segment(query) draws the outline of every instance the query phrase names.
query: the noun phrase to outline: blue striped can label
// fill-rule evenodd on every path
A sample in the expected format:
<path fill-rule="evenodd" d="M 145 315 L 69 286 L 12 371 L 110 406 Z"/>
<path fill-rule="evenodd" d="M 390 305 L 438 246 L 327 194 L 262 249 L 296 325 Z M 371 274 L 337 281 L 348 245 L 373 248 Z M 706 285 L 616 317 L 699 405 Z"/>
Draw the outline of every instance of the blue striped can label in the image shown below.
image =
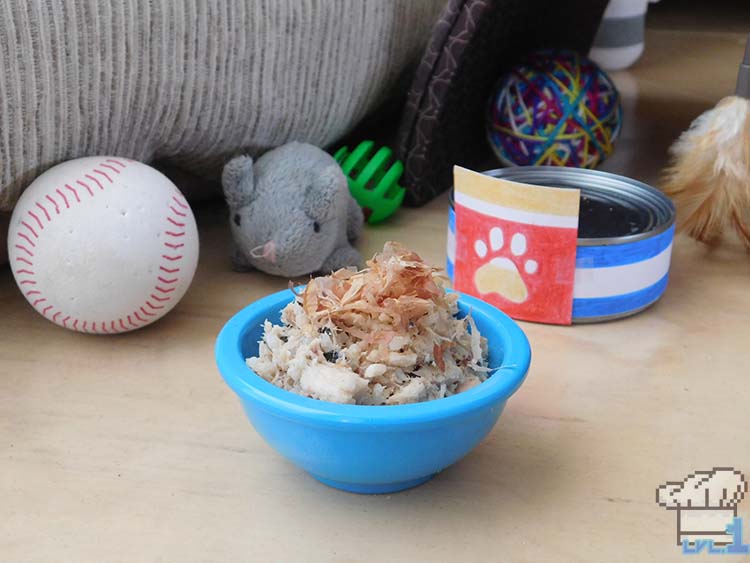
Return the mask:
<path fill-rule="evenodd" d="M 573 302 L 573 317 L 575 321 L 600 320 L 610 317 L 617 317 L 642 310 L 658 300 L 667 286 L 674 233 L 674 225 L 667 230 L 656 236 L 636 242 L 606 246 L 581 246 L 577 247 Z"/>
<path fill-rule="evenodd" d="M 455 211 L 452 204 L 449 208 L 446 253 L 447 254 L 446 267 L 446 273 L 452 282 L 454 279 L 454 267 L 456 252 L 456 238 L 455 234 L 456 232 Z"/>

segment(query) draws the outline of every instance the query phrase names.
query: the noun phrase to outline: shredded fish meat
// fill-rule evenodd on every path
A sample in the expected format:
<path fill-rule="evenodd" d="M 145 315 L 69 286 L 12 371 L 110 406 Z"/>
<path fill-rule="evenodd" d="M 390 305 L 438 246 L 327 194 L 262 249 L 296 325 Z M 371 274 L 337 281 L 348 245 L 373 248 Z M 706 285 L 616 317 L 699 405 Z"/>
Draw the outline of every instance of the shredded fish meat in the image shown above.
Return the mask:
<path fill-rule="evenodd" d="M 480 334 L 470 316 L 458 319 L 457 294 L 445 291 L 446 280 L 437 268 L 428 265 L 415 253 L 394 242 L 388 242 L 381 253 L 376 254 L 362 271 L 343 269 L 326 276 L 313 278 L 282 312 L 280 326 L 266 320 L 258 355 L 247 359 L 247 365 L 262 378 L 286 390 L 315 399 L 339 403 L 369 405 L 397 405 L 432 400 L 454 395 L 482 383 L 488 376 L 486 339 Z"/>

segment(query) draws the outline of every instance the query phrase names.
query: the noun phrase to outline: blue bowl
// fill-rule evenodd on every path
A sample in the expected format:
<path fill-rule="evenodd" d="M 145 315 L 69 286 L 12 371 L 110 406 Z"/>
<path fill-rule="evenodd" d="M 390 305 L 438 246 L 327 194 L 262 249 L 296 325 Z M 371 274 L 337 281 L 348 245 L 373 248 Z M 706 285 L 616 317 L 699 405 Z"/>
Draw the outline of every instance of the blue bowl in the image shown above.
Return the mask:
<path fill-rule="evenodd" d="M 244 308 L 227 322 L 217 338 L 216 357 L 218 368 L 226 382 L 239 397 L 246 414 L 259 434 L 278 452 L 326 485 L 352 492 L 371 494 L 395 492 L 421 484 L 469 453 L 493 428 L 508 399 L 522 384 L 530 363 L 530 348 L 527 338 L 515 322 L 491 305 L 470 296 L 460 295 L 459 314 L 464 315 L 470 310 L 480 332 L 489 340 L 489 367 L 497 368 L 485 382 L 469 390 L 447 398 L 407 405 L 381 406 L 344 405 L 311 399 L 278 388 L 254 373 L 245 363 L 246 358 L 257 354 L 264 320 L 280 323 L 280 311 L 295 297 L 289 289 L 266 297 Z"/>

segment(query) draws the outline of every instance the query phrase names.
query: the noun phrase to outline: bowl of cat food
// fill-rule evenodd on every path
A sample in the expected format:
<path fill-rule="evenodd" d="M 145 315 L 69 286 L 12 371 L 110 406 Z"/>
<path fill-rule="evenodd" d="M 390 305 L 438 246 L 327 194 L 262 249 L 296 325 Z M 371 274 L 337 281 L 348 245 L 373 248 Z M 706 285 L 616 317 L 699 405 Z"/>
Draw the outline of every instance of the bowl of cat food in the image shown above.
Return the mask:
<path fill-rule="evenodd" d="M 250 304 L 229 320 L 218 335 L 215 352 L 218 368 L 226 383 L 236 393 L 253 427 L 277 452 L 325 484 L 346 491 L 369 494 L 390 493 L 418 486 L 468 454 L 494 427 L 508 400 L 523 383 L 531 360 L 528 340 L 515 322 L 493 306 L 475 298 L 447 290 L 440 272 L 397 243 L 389 243 L 361 271 L 343 270 L 311 280 L 306 286 L 278 292 Z"/>

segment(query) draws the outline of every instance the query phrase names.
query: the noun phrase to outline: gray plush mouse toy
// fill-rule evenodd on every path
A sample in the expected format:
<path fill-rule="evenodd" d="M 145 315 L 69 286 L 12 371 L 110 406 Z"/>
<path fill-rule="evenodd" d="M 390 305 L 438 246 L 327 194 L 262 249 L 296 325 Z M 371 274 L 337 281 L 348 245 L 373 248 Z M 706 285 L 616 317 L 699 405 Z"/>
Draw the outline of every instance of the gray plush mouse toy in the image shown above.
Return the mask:
<path fill-rule="evenodd" d="M 292 277 L 318 272 L 328 273 L 343 267 L 361 265 L 360 253 L 351 244 L 361 233 L 364 218 L 361 209 L 350 194 L 346 178 L 340 167 L 330 155 L 315 146 L 303 143 L 293 142 L 270 151 L 258 159 L 256 163 L 248 156 L 239 156 L 227 163 L 222 173 L 222 185 L 230 211 L 230 222 L 234 245 L 232 261 L 235 270 L 246 271 L 255 268 L 274 275 Z"/>

